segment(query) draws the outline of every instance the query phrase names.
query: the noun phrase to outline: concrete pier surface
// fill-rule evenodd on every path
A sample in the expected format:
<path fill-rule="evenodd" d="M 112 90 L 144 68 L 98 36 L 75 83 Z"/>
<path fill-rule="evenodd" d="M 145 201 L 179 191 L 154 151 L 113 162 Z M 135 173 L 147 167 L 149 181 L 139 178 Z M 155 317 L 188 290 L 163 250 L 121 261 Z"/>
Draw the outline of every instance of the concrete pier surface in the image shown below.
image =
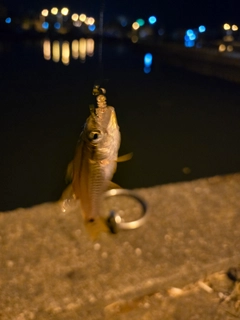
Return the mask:
<path fill-rule="evenodd" d="M 78 207 L 62 213 L 60 203 L 48 203 L 25 209 L 21 208 L 0 214 L 0 319 L 26 320 L 31 319 L 43 320 L 50 319 L 58 320 L 72 319 L 185 319 L 235 319 L 240 317 L 240 228 L 240 173 L 221 176 L 134 190 L 148 202 L 149 220 L 139 229 L 112 234 L 107 232 L 102 232 L 97 235 L 83 224 Z M 129 213 L 131 219 L 138 214 L 139 209 L 132 199 L 114 198 L 114 210 L 122 210 Z M 230 278 L 226 273 L 231 267 Z M 105 203 L 106 209 L 113 204 Z"/>

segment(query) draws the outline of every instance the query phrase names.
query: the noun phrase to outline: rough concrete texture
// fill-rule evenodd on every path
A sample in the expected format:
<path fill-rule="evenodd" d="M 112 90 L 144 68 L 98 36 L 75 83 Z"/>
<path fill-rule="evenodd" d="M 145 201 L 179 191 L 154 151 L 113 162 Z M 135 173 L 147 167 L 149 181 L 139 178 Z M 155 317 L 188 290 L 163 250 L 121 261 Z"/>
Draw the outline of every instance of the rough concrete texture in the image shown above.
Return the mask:
<path fill-rule="evenodd" d="M 231 267 L 238 267 L 240 260 L 240 174 L 225 176 L 220 176 L 188 182 L 158 186 L 146 189 L 139 189 L 135 191 L 144 197 L 149 205 L 149 218 L 146 224 L 138 229 L 130 231 L 122 231 L 117 234 L 103 232 L 93 240 L 94 233 L 83 224 L 78 207 L 69 212 L 61 212 L 59 203 L 48 203 L 25 209 L 20 209 L 0 214 L 0 320 L 47 319 L 61 320 L 70 319 L 177 319 L 235 319 L 240 316 L 240 285 L 237 279 L 230 280 L 225 273 Z M 138 209 L 131 199 L 118 197 L 114 199 L 115 211 L 118 206 L 133 218 L 132 213 L 137 214 Z M 107 202 L 106 207 L 111 207 Z"/>

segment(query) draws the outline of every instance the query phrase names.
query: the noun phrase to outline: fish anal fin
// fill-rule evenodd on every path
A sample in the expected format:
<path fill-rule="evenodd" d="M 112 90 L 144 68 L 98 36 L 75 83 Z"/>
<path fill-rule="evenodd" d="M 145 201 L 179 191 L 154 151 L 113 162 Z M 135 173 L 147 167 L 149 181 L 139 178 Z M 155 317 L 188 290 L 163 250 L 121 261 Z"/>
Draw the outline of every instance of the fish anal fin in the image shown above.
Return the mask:
<path fill-rule="evenodd" d="M 124 162 L 130 160 L 133 156 L 133 152 L 126 154 L 122 156 L 118 157 L 117 162 Z"/>

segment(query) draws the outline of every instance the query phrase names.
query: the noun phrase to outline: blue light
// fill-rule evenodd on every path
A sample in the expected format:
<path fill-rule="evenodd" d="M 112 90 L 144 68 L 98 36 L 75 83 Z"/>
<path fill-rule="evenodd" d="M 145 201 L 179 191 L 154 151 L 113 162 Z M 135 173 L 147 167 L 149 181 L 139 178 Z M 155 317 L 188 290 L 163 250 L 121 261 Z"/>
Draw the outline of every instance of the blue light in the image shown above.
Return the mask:
<path fill-rule="evenodd" d="M 188 29 L 186 32 L 186 34 L 190 37 L 192 35 L 194 35 L 194 33 L 192 29 Z"/>
<path fill-rule="evenodd" d="M 149 73 L 151 72 L 151 67 L 149 67 L 145 66 L 144 69 L 144 73 L 148 74 Z"/>
<path fill-rule="evenodd" d="M 60 29 L 61 25 L 59 22 L 55 22 L 54 25 L 55 30 L 56 29 Z"/>
<path fill-rule="evenodd" d="M 196 36 L 197 35 L 193 34 L 189 36 L 189 39 L 192 40 L 196 40 Z"/>
<path fill-rule="evenodd" d="M 45 22 L 42 23 L 42 28 L 44 29 L 48 29 L 49 27 L 49 23 L 45 21 Z"/>
<path fill-rule="evenodd" d="M 186 39 L 184 43 L 185 47 L 194 47 L 195 43 L 193 40 L 190 40 L 186 41 Z"/>
<path fill-rule="evenodd" d="M 150 67 L 152 63 L 152 54 L 151 53 L 147 53 L 146 55 L 145 53 L 144 59 L 144 63 L 145 67 Z"/>
<path fill-rule="evenodd" d="M 93 25 L 89 25 L 88 28 L 90 31 L 94 31 L 96 27 L 94 24 Z"/>
<path fill-rule="evenodd" d="M 206 27 L 202 25 L 201 26 L 200 25 L 198 29 L 200 33 L 202 33 L 206 31 Z"/>
<path fill-rule="evenodd" d="M 127 21 L 126 20 L 122 20 L 120 23 L 122 27 L 126 27 L 127 25 Z"/>
<path fill-rule="evenodd" d="M 5 23 L 10 24 L 11 23 L 11 19 L 12 18 L 8 17 L 5 19 Z"/>
<path fill-rule="evenodd" d="M 150 16 L 148 20 L 150 24 L 152 24 L 156 23 L 157 20 L 155 16 Z"/>

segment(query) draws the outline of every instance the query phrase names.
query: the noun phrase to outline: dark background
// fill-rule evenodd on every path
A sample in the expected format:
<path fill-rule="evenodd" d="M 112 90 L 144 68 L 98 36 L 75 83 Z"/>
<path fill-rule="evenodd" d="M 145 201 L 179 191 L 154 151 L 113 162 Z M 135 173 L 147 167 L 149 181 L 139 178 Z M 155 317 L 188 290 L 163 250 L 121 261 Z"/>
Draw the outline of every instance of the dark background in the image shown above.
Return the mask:
<path fill-rule="evenodd" d="M 221 174 L 240 172 L 240 153 L 239 149 L 240 125 L 239 85 L 215 78 L 196 74 L 186 70 L 169 66 L 163 63 L 161 57 L 157 53 L 153 54 L 152 71 L 148 74 L 143 73 L 143 57 L 147 50 L 119 42 L 103 43 L 103 55 L 104 77 L 108 79 L 107 86 L 108 103 L 115 107 L 122 135 L 121 155 L 133 151 L 133 159 L 125 163 L 120 163 L 113 181 L 125 188 L 139 188 L 174 182 L 189 180 Z M 98 75 L 98 47 L 97 42 L 94 56 L 82 63 L 78 60 L 71 60 L 68 66 L 43 59 L 42 42 L 9 42 L 2 45 L 0 55 L 0 82 L 1 92 L 0 145 L 1 149 L 0 210 L 8 210 L 44 202 L 58 200 L 65 186 L 64 178 L 67 165 L 74 155 L 75 146 L 84 123 L 89 113 L 89 105 L 92 101 L 92 87 Z"/>

